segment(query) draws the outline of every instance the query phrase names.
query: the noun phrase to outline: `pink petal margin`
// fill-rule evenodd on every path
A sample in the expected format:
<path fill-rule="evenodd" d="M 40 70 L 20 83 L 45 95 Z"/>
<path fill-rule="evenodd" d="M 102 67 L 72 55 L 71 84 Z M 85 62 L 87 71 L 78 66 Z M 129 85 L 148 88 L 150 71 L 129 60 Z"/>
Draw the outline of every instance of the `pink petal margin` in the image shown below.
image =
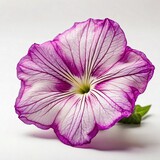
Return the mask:
<path fill-rule="evenodd" d="M 65 144 L 73 146 L 82 145 L 86 143 L 90 143 L 92 138 L 101 130 L 108 129 L 117 123 L 121 119 L 130 115 L 133 111 L 137 97 L 144 92 L 150 79 L 153 77 L 154 67 L 152 64 L 143 53 L 127 46 L 127 42 L 123 31 L 117 23 L 109 19 L 100 20 L 88 19 L 87 21 L 76 23 L 68 30 L 63 33 L 58 35 L 54 40 L 46 42 L 42 44 L 33 44 L 30 48 L 27 55 L 21 59 L 17 66 L 17 75 L 21 82 L 21 87 L 15 105 L 16 112 L 24 123 L 29 124 L 33 124 L 42 129 L 46 129 L 53 128 L 58 138 Z M 80 79 L 86 74 L 91 80 L 91 84 L 93 87 L 87 94 L 81 95 L 73 93 L 73 88 L 72 81 L 75 76 Z"/>

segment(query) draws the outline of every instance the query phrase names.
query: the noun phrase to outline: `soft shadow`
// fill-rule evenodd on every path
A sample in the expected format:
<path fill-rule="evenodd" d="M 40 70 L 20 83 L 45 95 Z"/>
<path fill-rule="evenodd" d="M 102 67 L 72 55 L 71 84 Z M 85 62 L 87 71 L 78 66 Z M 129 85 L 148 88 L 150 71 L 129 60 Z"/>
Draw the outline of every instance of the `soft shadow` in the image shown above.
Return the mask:
<path fill-rule="evenodd" d="M 27 134 L 27 136 L 36 138 L 45 139 L 57 139 L 57 138 L 53 130 L 51 129 L 47 130 L 43 130 L 33 131 Z"/>
<path fill-rule="evenodd" d="M 147 119 L 153 116 L 151 115 L 153 114 L 148 114 L 144 116 L 142 120 L 142 121 Z"/>
<path fill-rule="evenodd" d="M 118 151 L 125 150 L 130 150 L 134 148 L 146 148 L 152 145 L 155 145 L 156 143 L 157 142 L 153 142 L 149 137 L 145 137 L 144 132 L 139 131 L 148 129 L 144 127 L 146 126 L 145 122 L 140 125 L 122 124 L 118 123 L 118 124 L 111 128 L 111 129 L 103 131 L 100 131 L 92 140 L 90 144 L 86 144 L 81 146 L 76 147 L 78 148 L 89 149 L 94 149 L 104 151 L 113 151 L 120 150 Z M 52 129 L 48 129 L 50 130 L 35 130 L 27 134 L 27 136 L 35 138 L 46 139 L 57 139 L 57 137 Z M 147 118 L 150 117 L 149 115 Z"/>
<path fill-rule="evenodd" d="M 117 125 L 124 129 L 127 128 L 125 129 L 133 128 L 137 128 L 137 129 L 143 126 L 145 124 L 128 124 L 118 123 Z"/>
<path fill-rule="evenodd" d="M 126 129 L 121 125 L 117 125 L 110 129 L 110 130 L 98 132 L 100 133 L 94 138 L 90 144 L 85 144 L 87 145 L 80 146 L 80 148 L 92 149 L 101 150 L 113 150 L 111 151 L 118 150 L 129 150 L 133 148 L 146 148 L 146 147 L 151 145 L 153 143 L 149 140 L 147 140 L 142 137 L 138 137 L 138 139 L 135 134 L 134 136 L 134 131 L 132 134 L 131 129 Z M 135 127 L 134 125 L 133 128 Z"/>

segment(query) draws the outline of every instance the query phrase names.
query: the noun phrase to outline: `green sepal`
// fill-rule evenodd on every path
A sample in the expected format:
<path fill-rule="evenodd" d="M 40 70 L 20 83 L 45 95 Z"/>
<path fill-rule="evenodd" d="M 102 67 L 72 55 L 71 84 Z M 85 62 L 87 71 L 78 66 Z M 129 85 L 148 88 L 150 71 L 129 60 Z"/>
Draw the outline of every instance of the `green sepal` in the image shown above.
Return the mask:
<path fill-rule="evenodd" d="M 131 114 L 132 115 L 126 118 L 124 118 L 119 121 L 120 123 L 129 124 L 140 124 L 142 120 L 142 117 L 147 114 L 147 113 L 151 107 L 151 105 L 148 105 L 143 107 L 139 105 L 136 105 L 134 109 L 134 112 Z"/>

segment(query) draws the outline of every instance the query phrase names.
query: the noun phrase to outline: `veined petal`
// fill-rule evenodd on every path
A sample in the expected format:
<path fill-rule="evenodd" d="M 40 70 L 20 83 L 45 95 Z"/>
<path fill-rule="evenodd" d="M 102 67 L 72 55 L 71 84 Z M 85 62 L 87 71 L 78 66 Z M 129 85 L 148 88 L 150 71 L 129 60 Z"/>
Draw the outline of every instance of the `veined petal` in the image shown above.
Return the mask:
<path fill-rule="evenodd" d="M 69 82 L 70 83 L 73 79 L 72 73 L 70 71 L 63 60 L 63 58 L 55 49 L 53 42 L 49 41 L 42 44 L 33 44 L 30 48 L 28 52 L 28 55 L 21 60 L 18 65 L 18 71 L 20 71 L 24 63 L 24 68 L 25 66 L 25 65 L 29 65 L 29 63 L 31 63 L 30 67 L 27 66 L 30 69 L 34 67 L 37 69 L 38 68 L 42 69 L 40 70 L 36 70 L 37 72 L 44 73 L 53 77 L 57 79 L 61 80 L 65 82 Z M 20 73 L 22 72 L 18 73 L 18 76 L 22 74 Z M 34 70 L 35 72 L 35 69 Z"/>
<path fill-rule="evenodd" d="M 126 108 L 122 106 L 122 108 L 116 103 L 116 99 L 111 99 L 109 96 L 111 95 L 106 95 L 102 92 L 98 90 L 94 89 L 93 89 L 89 97 L 91 102 L 90 104 L 92 108 L 94 114 L 95 120 L 99 130 L 102 130 L 107 129 L 111 127 L 118 121 L 122 118 L 124 117 L 128 117 L 131 113 L 130 111 L 124 109 Z"/>
<path fill-rule="evenodd" d="M 27 92 L 24 98 L 22 95 L 21 101 L 18 104 L 17 102 L 16 111 L 19 115 L 19 118 L 24 122 L 28 124 L 34 124 L 38 127 L 43 129 L 47 129 L 52 128 L 53 123 L 56 117 L 60 111 L 65 105 L 71 97 L 71 94 L 68 94 L 60 95 L 57 93 L 36 92 L 31 94 L 33 96 L 29 96 L 29 93 L 31 92 Z M 28 97 L 25 97 L 27 96 L 28 94 Z"/>
<path fill-rule="evenodd" d="M 154 69 L 154 67 L 151 63 L 142 52 L 135 50 L 132 49 L 128 47 L 126 49 L 125 56 L 118 62 L 106 73 L 99 77 L 98 77 L 97 81 L 96 81 L 92 83 L 97 83 L 96 84 L 95 88 L 106 96 L 113 101 L 120 110 L 125 110 L 131 113 L 132 113 L 135 102 L 139 94 L 143 93 L 145 91 L 147 84 L 152 77 Z"/>
<path fill-rule="evenodd" d="M 63 55 L 64 60 L 66 64 L 72 73 L 73 74 L 80 77 L 86 74 L 86 76 L 97 76 L 107 70 L 118 61 L 122 57 L 125 50 L 126 45 L 126 41 L 125 36 L 123 32 L 117 23 L 113 21 L 108 19 L 102 20 L 96 20 L 90 19 L 86 21 L 79 23 L 75 23 L 75 25 L 70 29 L 56 37 L 57 38 L 53 41 L 58 45 L 56 45 L 57 49 L 56 49 L 59 54 Z"/>
<path fill-rule="evenodd" d="M 91 105 L 90 104 L 88 101 L 88 98 L 85 96 L 81 97 L 76 99 L 78 100 L 74 101 L 71 102 L 73 102 L 71 106 L 71 104 L 67 104 L 57 117 L 57 118 L 55 122 L 55 132 L 60 139 L 62 141 L 65 143 L 73 146 L 80 145 L 87 143 L 89 143 L 93 137 L 97 134 L 98 130 L 97 126 L 95 122 L 94 116 Z"/>
<path fill-rule="evenodd" d="M 110 68 L 108 71 L 103 73 L 102 75 L 98 76 L 94 83 L 98 84 L 99 83 L 107 81 L 114 79 L 121 78 L 129 78 L 135 76 L 140 79 L 144 79 L 140 81 L 141 87 L 145 86 L 147 86 L 142 84 L 147 84 L 148 81 L 152 78 L 154 70 L 154 66 L 152 64 L 147 58 L 144 53 L 141 52 L 137 50 L 131 49 L 130 47 L 126 47 L 126 49 L 123 57 L 116 63 L 112 66 Z M 145 88 L 144 87 L 140 93 L 142 93 L 143 92 Z M 140 83 L 136 82 L 138 83 L 133 83 L 137 85 Z M 138 88 L 140 89 L 139 86 Z M 145 74 L 147 75 L 144 75 Z"/>

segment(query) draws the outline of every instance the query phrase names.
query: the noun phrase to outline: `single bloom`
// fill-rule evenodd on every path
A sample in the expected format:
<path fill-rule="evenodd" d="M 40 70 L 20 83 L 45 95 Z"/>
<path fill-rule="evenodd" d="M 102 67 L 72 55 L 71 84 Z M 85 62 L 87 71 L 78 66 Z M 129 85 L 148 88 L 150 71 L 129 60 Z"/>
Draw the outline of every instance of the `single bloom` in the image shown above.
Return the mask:
<path fill-rule="evenodd" d="M 114 125 L 123 118 L 130 116 L 134 109 L 136 98 L 137 100 L 138 95 L 144 92 L 149 81 L 152 77 L 155 68 L 143 53 L 127 46 L 127 42 L 124 33 L 118 24 L 112 20 L 108 19 L 101 20 L 95 19 L 88 19 L 87 21 L 76 23 L 69 29 L 56 37 L 52 40 L 41 44 L 33 44 L 30 48 L 27 55 L 21 59 L 17 66 L 18 77 L 21 81 L 21 88 L 17 97 L 15 106 L 16 112 L 24 123 L 29 124 L 33 124 L 42 129 L 46 129 L 53 128 L 57 136 L 63 143 L 74 146 L 85 144 L 90 142 L 93 137 L 101 130 L 108 129 Z"/>

